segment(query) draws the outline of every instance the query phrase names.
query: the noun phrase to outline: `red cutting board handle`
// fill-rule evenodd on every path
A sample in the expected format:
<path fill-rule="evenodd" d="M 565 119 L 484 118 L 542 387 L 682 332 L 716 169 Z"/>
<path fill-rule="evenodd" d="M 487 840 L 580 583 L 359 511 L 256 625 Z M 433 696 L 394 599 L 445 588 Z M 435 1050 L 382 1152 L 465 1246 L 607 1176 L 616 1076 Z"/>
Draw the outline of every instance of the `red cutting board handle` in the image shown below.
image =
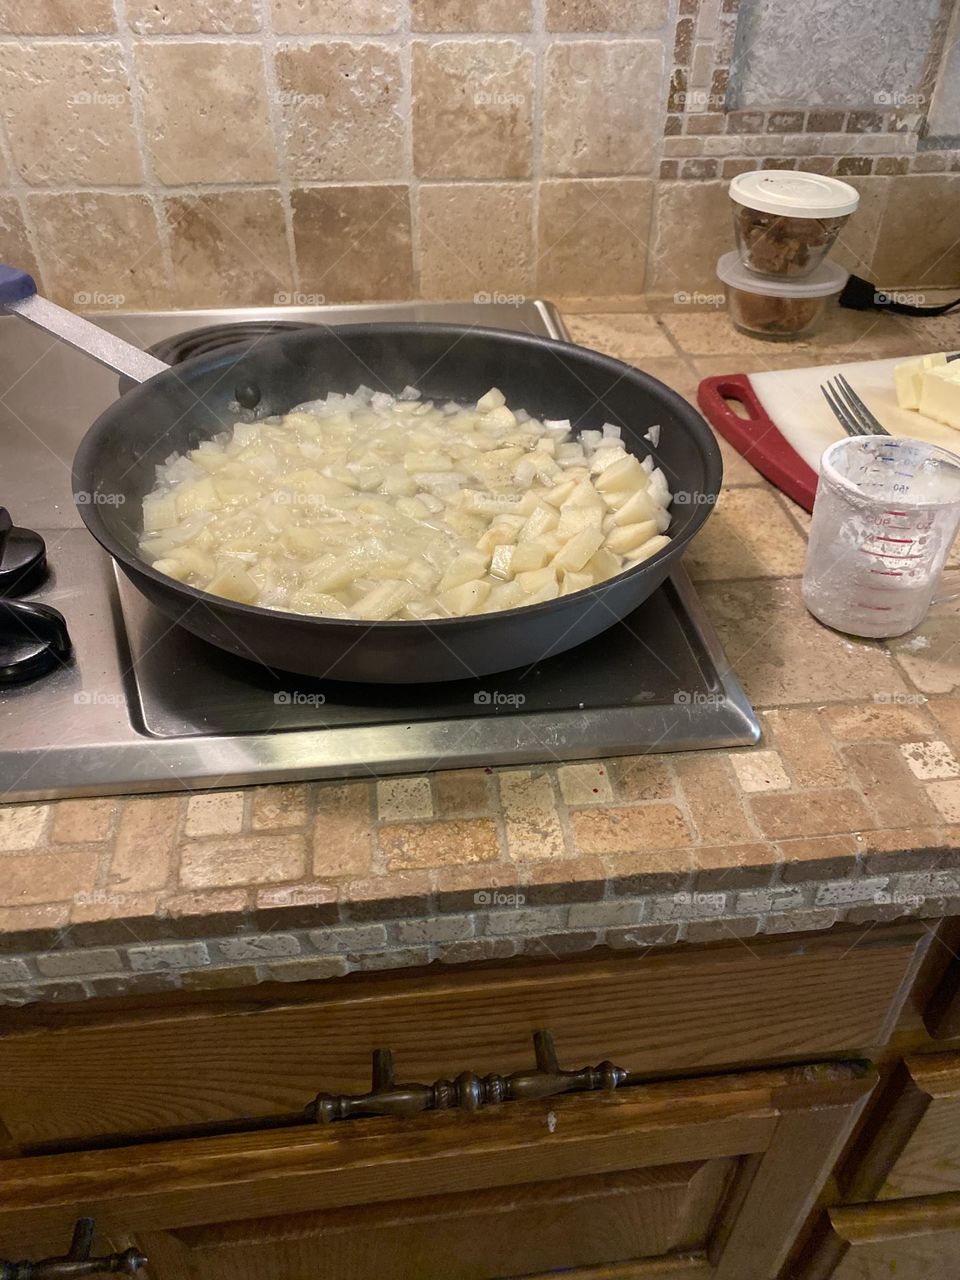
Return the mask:
<path fill-rule="evenodd" d="M 705 378 L 699 385 L 698 402 L 706 418 L 725 439 L 764 476 L 807 511 L 812 511 L 817 485 L 817 475 L 792 447 L 767 414 L 756 395 L 746 374 L 733 374 Z M 731 406 L 730 401 L 736 402 L 747 416 L 740 416 Z"/>

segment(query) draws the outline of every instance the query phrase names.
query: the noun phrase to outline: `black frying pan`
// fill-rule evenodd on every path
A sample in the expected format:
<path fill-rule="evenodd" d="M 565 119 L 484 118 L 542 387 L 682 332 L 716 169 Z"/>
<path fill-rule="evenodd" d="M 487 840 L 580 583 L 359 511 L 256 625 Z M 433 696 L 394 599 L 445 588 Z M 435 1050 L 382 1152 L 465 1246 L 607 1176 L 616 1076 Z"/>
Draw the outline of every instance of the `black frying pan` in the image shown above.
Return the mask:
<path fill-rule="evenodd" d="M 142 384 L 127 392 L 95 421 L 78 447 L 73 470 L 73 488 L 84 523 L 138 589 L 166 615 L 210 643 L 273 668 L 340 680 L 389 683 L 429 682 L 478 676 L 534 662 L 587 641 L 635 609 L 663 582 L 711 511 L 721 484 L 722 466 L 718 445 L 698 412 L 661 382 L 628 365 L 586 349 L 536 336 L 466 326 L 395 323 L 313 328 L 283 334 L 176 365 L 175 370 L 35 295 L 34 283 L 22 273 L 0 267 L 0 305 L 52 331 Z M 142 498 L 153 488 L 156 464 L 241 421 L 277 414 L 332 391 L 352 392 L 362 383 L 394 393 L 412 383 L 430 400 L 472 402 L 494 385 L 503 390 L 509 404 L 544 418 L 569 418 L 577 429 L 620 424 L 627 449 L 641 457 L 653 452 L 674 493 L 669 545 L 648 561 L 593 588 L 538 605 L 473 616 L 432 621 L 375 622 L 297 615 L 228 601 L 170 579 L 147 564 L 138 553 Z M 643 434 L 655 423 L 661 426 L 660 445 L 653 451 Z"/>

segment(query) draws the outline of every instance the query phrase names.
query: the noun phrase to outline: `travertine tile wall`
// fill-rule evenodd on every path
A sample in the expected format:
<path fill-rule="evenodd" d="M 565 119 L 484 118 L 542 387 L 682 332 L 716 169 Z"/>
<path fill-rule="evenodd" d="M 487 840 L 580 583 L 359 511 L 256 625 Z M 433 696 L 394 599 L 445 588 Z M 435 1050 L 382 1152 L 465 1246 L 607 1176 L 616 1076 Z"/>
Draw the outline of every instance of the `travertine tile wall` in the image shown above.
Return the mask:
<path fill-rule="evenodd" d="M 7 0 L 0 8 L 0 257 L 35 271 L 47 293 L 71 306 L 87 308 L 294 302 L 542 293 L 558 296 L 687 295 L 713 286 L 716 257 L 732 243 L 724 180 L 748 167 L 805 167 L 852 176 L 865 196 L 842 252 L 885 287 L 956 284 L 959 276 L 960 155 L 924 136 L 924 112 L 941 60 L 949 66 L 948 22 L 956 0 L 925 0 L 927 55 L 917 85 L 892 63 L 869 111 L 757 104 L 754 71 L 749 109 L 739 110 L 741 68 L 756 69 L 743 23 L 770 1 L 700 0 L 152 0 Z"/>

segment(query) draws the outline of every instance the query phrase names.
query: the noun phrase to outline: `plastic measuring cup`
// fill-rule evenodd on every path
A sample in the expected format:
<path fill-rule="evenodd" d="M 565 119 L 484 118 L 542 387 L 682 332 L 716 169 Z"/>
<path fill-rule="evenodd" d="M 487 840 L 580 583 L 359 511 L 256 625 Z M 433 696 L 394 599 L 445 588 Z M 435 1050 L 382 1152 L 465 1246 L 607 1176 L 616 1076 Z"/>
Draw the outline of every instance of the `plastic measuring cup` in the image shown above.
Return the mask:
<path fill-rule="evenodd" d="M 857 436 L 842 439 L 827 448 L 822 455 L 801 595 L 811 613 L 832 628 L 858 636 L 878 638 L 902 635 L 919 625 L 932 603 L 960 596 L 960 581 L 954 590 L 941 581 L 943 566 L 960 524 L 960 458 L 943 448 L 917 441 L 886 436 Z"/>

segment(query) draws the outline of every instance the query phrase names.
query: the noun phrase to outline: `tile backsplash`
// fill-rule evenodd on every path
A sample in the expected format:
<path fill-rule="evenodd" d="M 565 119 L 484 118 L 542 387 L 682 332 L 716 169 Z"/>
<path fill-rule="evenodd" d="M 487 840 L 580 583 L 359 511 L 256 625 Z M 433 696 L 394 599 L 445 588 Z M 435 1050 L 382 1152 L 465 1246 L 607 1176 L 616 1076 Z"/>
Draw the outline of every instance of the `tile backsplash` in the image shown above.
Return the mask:
<path fill-rule="evenodd" d="M 886 288 L 960 286 L 960 160 L 956 86 L 957 0 L 659 0 L 55 0 L 7 0 L 0 11 L 0 258 L 32 270 L 50 297 L 82 309 L 520 295 L 623 297 L 647 292 L 678 301 L 716 291 L 715 259 L 733 243 L 726 180 L 749 168 L 799 168 L 840 175 L 860 188 L 861 206 L 838 251 L 844 262 Z"/>

